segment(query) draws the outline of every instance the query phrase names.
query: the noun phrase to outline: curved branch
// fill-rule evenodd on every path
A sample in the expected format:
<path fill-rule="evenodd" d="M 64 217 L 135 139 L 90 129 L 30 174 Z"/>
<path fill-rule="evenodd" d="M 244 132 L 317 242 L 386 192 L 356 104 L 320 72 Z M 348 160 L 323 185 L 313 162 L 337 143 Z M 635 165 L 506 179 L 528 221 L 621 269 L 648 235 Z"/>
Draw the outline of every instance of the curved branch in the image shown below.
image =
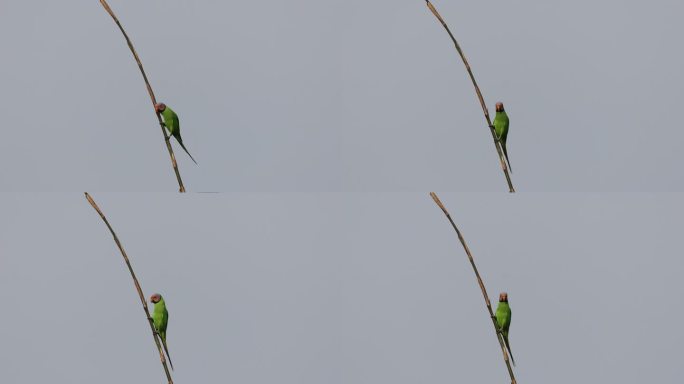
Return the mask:
<path fill-rule="evenodd" d="M 430 192 L 430 195 L 435 202 L 444 213 L 454 229 L 465 251 L 474 271 L 485 301 L 486 306 L 493 323 L 496 335 L 501 347 L 505 363 L 511 378 L 511 383 L 515 384 L 517 383 L 510 363 L 508 354 L 494 314 L 491 305 L 485 286 L 477 268 L 469 248 L 466 243 L 464 238 L 458 228 L 455 224 L 449 213 L 438 197 L 435 192 Z"/>
<path fill-rule="evenodd" d="M 143 291 L 136 277 L 129 259 L 121 243 L 109 222 L 92 197 L 85 191 L 85 196 L 89 203 L 94 208 L 106 225 L 112 235 L 115 242 L 122 255 L 130 273 L 139 296 L 146 316 L 149 324 L 157 347 L 160 355 L 160 359 L 166 374 L 168 380 L 168 384 L 173 384 L 173 381 L 166 360 L 165 356 L 162 350 L 162 346 L 158 337 L 158 333 L 156 332 L 153 320 L 150 315 Z"/>
<path fill-rule="evenodd" d="M 100 0 L 101 4 L 113 19 L 121 31 L 128 45 L 141 72 L 146 85 L 147 90 L 153 105 L 153 108 L 157 104 L 155 96 L 140 59 L 130 39 L 116 16 L 105 0 Z M 183 193 L 185 190 L 178 167 L 176 160 L 170 141 L 170 137 L 166 134 L 160 114 L 155 109 L 155 115 L 157 116 L 161 129 L 171 160 L 172 164 L 179 186 L 179 192 Z"/>
<path fill-rule="evenodd" d="M 449 28 L 436 9 L 429 0 L 426 1 L 427 6 L 444 27 L 452 40 L 464 64 L 474 86 L 478 99 L 480 103 L 488 126 L 491 132 L 495 147 L 497 151 L 500 161 L 502 170 L 506 178 L 510 193 L 515 192 L 504 156 L 492 122 L 482 94 L 469 64 L 461 48 Z"/>

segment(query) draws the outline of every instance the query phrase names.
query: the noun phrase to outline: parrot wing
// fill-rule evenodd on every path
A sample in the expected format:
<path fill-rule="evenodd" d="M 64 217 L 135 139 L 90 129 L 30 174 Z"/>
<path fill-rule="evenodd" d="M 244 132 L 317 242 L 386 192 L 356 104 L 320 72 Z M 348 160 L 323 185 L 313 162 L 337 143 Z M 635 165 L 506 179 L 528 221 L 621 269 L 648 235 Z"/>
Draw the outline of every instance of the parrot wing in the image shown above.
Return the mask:
<path fill-rule="evenodd" d="M 512 174 L 513 173 L 507 153 L 506 145 L 508 132 L 509 128 L 509 119 L 507 115 L 506 116 L 504 111 L 500 116 L 498 112 L 493 124 L 495 126 L 495 130 L 501 145 L 502 151 L 506 160 L 507 165 Z"/>

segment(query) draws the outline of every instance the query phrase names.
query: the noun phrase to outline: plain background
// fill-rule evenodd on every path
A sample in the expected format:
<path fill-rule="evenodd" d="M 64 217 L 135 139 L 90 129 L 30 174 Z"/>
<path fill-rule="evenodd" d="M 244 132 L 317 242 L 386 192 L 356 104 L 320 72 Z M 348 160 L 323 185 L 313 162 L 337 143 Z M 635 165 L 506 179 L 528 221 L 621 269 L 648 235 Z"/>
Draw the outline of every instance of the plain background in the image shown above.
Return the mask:
<path fill-rule="evenodd" d="M 407 383 L 506 383 L 507 374 L 484 302 L 469 263 L 449 223 L 427 194 L 243 194 L 205 195 L 97 193 L 93 195 L 119 235 L 147 296 L 157 291 L 165 295 L 170 313 L 168 339 L 177 383 Z M 644 194 L 439 194 L 465 235 L 493 301 L 501 290 L 508 290 L 512 309 L 511 340 L 519 383 L 642 382 L 677 383 L 680 379 L 682 334 L 677 327 L 684 314 L 681 302 L 681 195 Z M 67 194 L 2 194 L 0 229 L 0 383 L 162 383 L 165 379 L 151 335 L 127 269 L 107 229 L 81 193 Z"/>
<path fill-rule="evenodd" d="M 179 113 L 185 144 L 201 165 L 197 166 L 175 145 L 182 173 L 189 191 L 425 191 L 430 188 L 455 191 L 508 191 L 490 136 L 466 71 L 445 31 L 421 0 L 182 1 L 178 0 L 110 1 L 135 44 L 158 97 Z M 435 5 L 449 24 L 470 61 L 490 109 L 498 99 L 504 102 L 511 118 L 509 150 L 517 191 L 684 191 L 680 151 L 684 136 L 676 117 L 684 95 L 682 42 L 684 2 L 677 0 L 532 1 L 435 1 Z M 177 191 L 176 181 L 142 78 L 119 30 L 97 1 L 39 2 L 0 0 L 0 43 L 3 59 L 0 74 L 0 112 L 3 132 L 0 149 L 0 191 Z"/>

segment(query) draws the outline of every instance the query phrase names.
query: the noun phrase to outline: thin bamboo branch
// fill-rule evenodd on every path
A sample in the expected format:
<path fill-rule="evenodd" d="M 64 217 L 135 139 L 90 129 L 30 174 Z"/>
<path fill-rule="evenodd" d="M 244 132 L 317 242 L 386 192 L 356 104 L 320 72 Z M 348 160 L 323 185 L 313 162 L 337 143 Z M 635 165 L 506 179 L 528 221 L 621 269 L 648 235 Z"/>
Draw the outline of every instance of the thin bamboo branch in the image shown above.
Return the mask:
<path fill-rule="evenodd" d="M 500 161 L 502 170 L 506 178 L 509 188 L 509 192 L 513 193 L 515 192 L 504 156 L 492 122 L 484 99 L 470 66 L 461 48 L 454 36 L 441 16 L 429 0 L 426 1 L 427 6 L 443 26 L 452 40 L 465 66 L 476 91 L 476 94 L 480 103 L 488 126 L 491 132 L 495 147 L 497 151 Z"/>
<path fill-rule="evenodd" d="M 173 381 L 166 360 L 165 356 L 162 350 L 162 346 L 159 339 L 152 319 L 149 312 L 146 300 L 141 287 L 137 279 L 129 259 L 121 243 L 109 222 L 92 197 L 85 191 L 85 196 L 89 203 L 95 209 L 106 225 L 112 235 L 114 240 L 122 255 L 130 273 L 142 304 L 146 316 L 149 324 L 157 347 L 160 355 L 160 359 L 166 374 L 169 384 L 173 384 Z"/>
<path fill-rule="evenodd" d="M 141 72 L 154 108 L 157 103 L 155 96 L 140 59 L 130 39 L 113 11 L 105 0 L 100 0 L 101 4 L 113 19 L 121 31 L 128 45 Z M 178 167 L 177 163 L 170 141 L 170 136 L 167 135 L 160 114 L 155 110 L 155 114 L 157 117 L 171 160 L 172 164 L 179 186 L 179 192 L 183 193 L 185 190 Z"/>
<path fill-rule="evenodd" d="M 456 232 L 472 266 L 485 301 L 487 309 L 492 320 L 496 335 L 502 350 L 504 360 L 511 378 L 511 383 L 516 384 L 516 380 L 510 363 L 508 354 L 501 333 L 497 324 L 496 318 L 492 310 L 491 304 L 483 281 L 479 273 L 469 248 L 466 243 L 462 234 L 454 222 L 449 213 L 438 197 L 435 192 L 430 192 L 430 196 L 443 212 L 446 216 Z"/>

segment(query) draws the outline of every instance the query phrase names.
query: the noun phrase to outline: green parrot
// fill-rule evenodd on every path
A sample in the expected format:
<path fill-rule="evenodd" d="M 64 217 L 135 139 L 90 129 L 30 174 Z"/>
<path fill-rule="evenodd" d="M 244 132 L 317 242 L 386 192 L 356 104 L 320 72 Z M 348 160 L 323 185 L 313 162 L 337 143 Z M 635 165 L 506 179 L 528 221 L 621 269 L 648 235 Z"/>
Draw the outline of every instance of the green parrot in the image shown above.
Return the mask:
<path fill-rule="evenodd" d="M 512 168 L 511 168 L 507 153 L 506 143 L 509 127 L 509 118 L 504 110 L 504 106 L 502 102 L 496 102 L 496 114 L 494 119 L 493 124 L 497 138 L 500 143 L 509 168 L 512 174 Z"/>
<path fill-rule="evenodd" d="M 150 298 L 150 302 L 154 304 L 154 308 L 153 312 L 152 317 L 156 332 L 157 332 L 162 342 L 165 351 L 172 369 L 173 371 L 173 366 L 168 350 L 166 342 L 166 331 L 168 323 L 168 312 L 166 308 L 165 302 L 160 293 L 154 293 Z"/>
<path fill-rule="evenodd" d="M 499 302 L 497 307 L 495 317 L 496 315 L 497 324 L 501 333 L 512 362 L 514 367 L 515 365 L 508 338 L 509 330 L 511 320 L 511 310 L 508 303 L 508 298 L 506 292 L 501 292 L 499 298 Z"/>
<path fill-rule="evenodd" d="M 180 130 L 179 119 L 176 113 L 172 109 L 168 107 L 163 103 L 155 104 L 155 111 L 162 114 L 163 120 L 163 124 L 168 129 L 169 135 L 174 137 L 180 145 L 196 165 L 197 163 L 187 150 L 184 145 L 180 134 Z"/>

